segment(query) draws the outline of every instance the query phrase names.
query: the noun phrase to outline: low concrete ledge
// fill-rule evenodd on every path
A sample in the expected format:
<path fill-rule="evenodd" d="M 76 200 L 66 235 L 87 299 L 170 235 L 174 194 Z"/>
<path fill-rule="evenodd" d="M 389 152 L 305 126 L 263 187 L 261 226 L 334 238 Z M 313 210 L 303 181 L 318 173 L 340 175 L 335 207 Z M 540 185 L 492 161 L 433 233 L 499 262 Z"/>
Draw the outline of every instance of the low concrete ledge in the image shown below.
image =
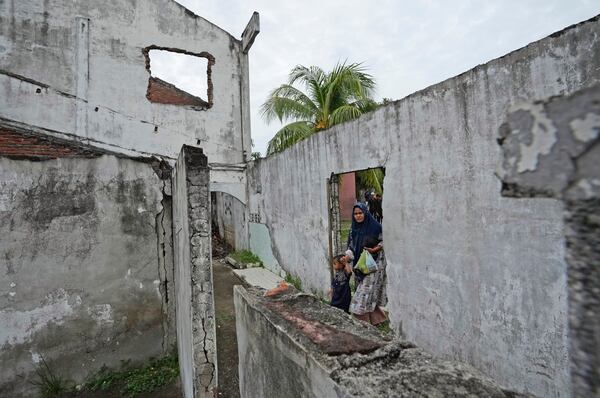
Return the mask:
<path fill-rule="evenodd" d="M 438 360 L 409 342 L 401 340 L 393 340 L 383 335 L 375 328 L 354 319 L 343 312 L 323 303 L 313 296 L 299 292 L 291 287 L 281 295 L 273 297 L 264 297 L 264 290 L 255 288 L 247 289 L 236 285 L 234 292 L 239 358 L 240 392 L 242 397 L 296 396 L 309 397 L 361 397 L 384 396 L 407 397 L 522 397 L 522 395 L 504 390 L 491 380 L 469 365 L 455 362 Z"/>

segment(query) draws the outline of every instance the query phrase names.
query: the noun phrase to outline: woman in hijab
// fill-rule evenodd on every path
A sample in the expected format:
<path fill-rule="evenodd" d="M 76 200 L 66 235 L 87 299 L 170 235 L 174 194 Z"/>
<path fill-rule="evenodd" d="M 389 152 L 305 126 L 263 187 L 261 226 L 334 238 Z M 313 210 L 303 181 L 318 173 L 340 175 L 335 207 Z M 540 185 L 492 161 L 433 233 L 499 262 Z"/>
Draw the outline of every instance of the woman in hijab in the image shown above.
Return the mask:
<path fill-rule="evenodd" d="M 365 204 L 358 202 L 353 208 L 353 212 L 351 230 L 348 239 L 347 247 L 353 253 L 353 264 L 356 264 L 364 246 L 364 241 L 367 236 L 372 236 L 381 239 L 382 228 L 380 223 L 370 214 Z"/>
<path fill-rule="evenodd" d="M 365 276 L 358 269 L 354 269 L 355 279 L 358 285 L 350 306 L 350 312 L 358 319 L 377 325 L 387 321 L 387 316 L 381 307 L 387 304 L 386 285 L 386 263 L 383 251 L 383 243 L 381 239 L 382 229 L 381 225 L 369 212 L 365 204 L 357 203 L 353 209 L 352 226 L 348 241 L 348 248 L 353 254 L 353 265 L 357 262 L 363 250 L 367 250 L 374 258 L 378 265 L 378 271 Z"/>

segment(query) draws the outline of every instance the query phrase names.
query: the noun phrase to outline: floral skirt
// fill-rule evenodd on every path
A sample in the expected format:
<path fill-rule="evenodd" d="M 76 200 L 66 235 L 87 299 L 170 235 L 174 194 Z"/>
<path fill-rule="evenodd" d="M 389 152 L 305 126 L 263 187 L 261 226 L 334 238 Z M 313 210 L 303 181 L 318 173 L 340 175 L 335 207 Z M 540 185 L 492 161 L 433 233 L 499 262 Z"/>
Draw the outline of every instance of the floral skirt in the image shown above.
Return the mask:
<path fill-rule="evenodd" d="M 357 288 L 350 305 L 350 312 L 354 314 L 362 315 L 374 311 L 376 306 L 384 307 L 387 303 L 386 280 L 387 279 L 386 274 L 385 267 L 380 267 L 380 269 L 373 273 L 366 275 Z"/>

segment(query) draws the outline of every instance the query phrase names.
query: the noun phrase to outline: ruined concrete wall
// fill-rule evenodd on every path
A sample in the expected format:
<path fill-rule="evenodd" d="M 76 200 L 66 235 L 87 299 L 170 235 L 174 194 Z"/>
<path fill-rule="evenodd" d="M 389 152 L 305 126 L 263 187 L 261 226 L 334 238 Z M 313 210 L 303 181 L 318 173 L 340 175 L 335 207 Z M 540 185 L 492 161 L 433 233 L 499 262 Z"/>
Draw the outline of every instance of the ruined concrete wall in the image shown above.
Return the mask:
<path fill-rule="evenodd" d="M 209 182 L 209 171 L 206 158 L 201 149 L 184 146 L 173 171 L 173 237 L 175 276 L 177 340 L 181 378 L 185 398 L 214 397 L 217 388 L 216 332 L 211 259 L 211 236 Z"/>
<path fill-rule="evenodd" d="M 236 314 L 236 331 L 238 344 L 240 397 L 274 397 L 278 396 L 301 397 L 335 397 L 335 384 L 329 379 L 327 371 L 321 367 L 308 350 L 297 343 L 286 333 L 279 329 L 272 323 L 256 308 L 251 296 L 240 286 L 234 286 L 234 299 Z"/>
<path fill-rule="evenodd" d="M 212 161 L 220 163 L 243 163 L 250 152 L 247 55 L 242 50 L 242 43 L 221 29 L 189 11 L 174 1 L 156 0 L 132 2 L 128 0 L 113 0 L 107 4 L 89 1 L 46 0 L 0 1 L 0 118 L 18 124 L 24 124 L 44 130 L 50 134 L 82 139 L 94 145 L 125 153 L 152 153 L 175 159 L 182 144 L 201 145 Z M 150 47 L 202 55 L 209 60 L 210 74 L 207 78 L 211 89 L 208 95 L 211 107 L 178 106 L 150 102 L 147 98 L 150 76 L 144 51 Z M 198 70 L 198 74 L 207 76 L 207 71 Z"/>
<path fill-rule="evenodd" d="M 522 395 L 504 390 L 491 380 L 466 364 L 436 359 L 408 341 L 392 339 L 379 333 L 378 329 L 347 316 L 344 312 L 323 303 L 315 297 L 301 293 L 290 287 L 287 291 L 274 297 L 263 297 L 263 291 L 256 289 L 245 290 L 242 286 L 234 286 L 234 297 L 239 358 L 240 392 L 241 397 L 427 397 L 475 397 L 516 398 Z"/>
<path fill-rule="evenodd" d="M 501 130 L 504 159 L 501 170 L 504 195 L 514 197 L 550 197 L 563 200 L 565 205 L 565 226 L 569 308 L 571 369 L 574 397 L 600 397 L 600 185 L 600 86 L 595 86 L 566 97 L 558 97 L 513 108 Z"/>
<path fill-rule="evenodd" d="M 234 197 L 226 193 L 220 192 L 213 192 L 214 202 L 213 214 L 217 215 L 213 219 L 213 227 L 217 229 L 219 236 L 225 240 L 233 249 L 238 250 L 248 249 L 248 224 L 246 218 L 246 206 Z"/>
<path fill-rule="evenodd" d="M 553 199 L 510 199 L 500 197 L 501 182 L 494 174 L 501 157 L 496 141 L 498 129 L 511 104 L 575 91 L 600 81 L 600 40 L 597 36 L 600 20 L 594 18 L 381 108 L 357 120 L 315 135 L 284 152 L 255 163 L 249 173 L 250 209 L 269 232 L 276 259 L 286 271 L 302 276 L 305 287 L 325 292 L 329 284 L 328 251 L 327 177 L 333 174 L 381 166 L 386 168 L 383 229 L 388 265 L 388 294 L 393 326 L 423 348 L 444 357 L 465 360 L 506 386 L 548 397 L 569 396 L 566 271 L 561 203 Z"/>
<path fill-rule="evenodd" d="M 119 368 L 122 361 L 130 360 L 134 363 L 168 352 L 174 340 L 167 327 L 168 302 L 173 292 L 168 290 L 164 272 L 159 267 L 171 268 L 172 264 L 158 251 L 155 219 L 166 211 L 162 203 L 164 181 L 160 180 L 150 164 L 106 155 L 87 159 L 60 159 L 34 162 L 0 157 L 0 267 L 2 285 L 0 289 L 0 395 L 15 397 L 32 395 L 34 371 L 44 357 L 55 374 L 80 382 L 103 365 Z"/>

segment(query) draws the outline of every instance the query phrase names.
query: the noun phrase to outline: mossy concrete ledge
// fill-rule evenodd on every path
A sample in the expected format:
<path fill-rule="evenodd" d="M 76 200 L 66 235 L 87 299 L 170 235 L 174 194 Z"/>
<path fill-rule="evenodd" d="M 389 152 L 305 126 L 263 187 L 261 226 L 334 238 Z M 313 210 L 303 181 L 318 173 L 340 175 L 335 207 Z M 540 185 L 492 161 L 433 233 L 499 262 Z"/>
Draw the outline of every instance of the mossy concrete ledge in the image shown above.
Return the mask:
<path fill-rule="evenodd" d="M 355 320 L 343 312 L 327 305 L 312 295 L 304 294 L 291 287 L 280 295 L 266 298 L 262 289 L 236 286 L 234 290 L 238 341 L 239 361 L 240 391 L 242 397 L 296 396 L 309 397 L 366 397 L 379 396 L 412 397 L 519 397 L 525 396 L 502 388 L 489 378 L 469 365 L 461 363 L 436 359 L 408 341 L 389 338 L 370 325 Z"/>

